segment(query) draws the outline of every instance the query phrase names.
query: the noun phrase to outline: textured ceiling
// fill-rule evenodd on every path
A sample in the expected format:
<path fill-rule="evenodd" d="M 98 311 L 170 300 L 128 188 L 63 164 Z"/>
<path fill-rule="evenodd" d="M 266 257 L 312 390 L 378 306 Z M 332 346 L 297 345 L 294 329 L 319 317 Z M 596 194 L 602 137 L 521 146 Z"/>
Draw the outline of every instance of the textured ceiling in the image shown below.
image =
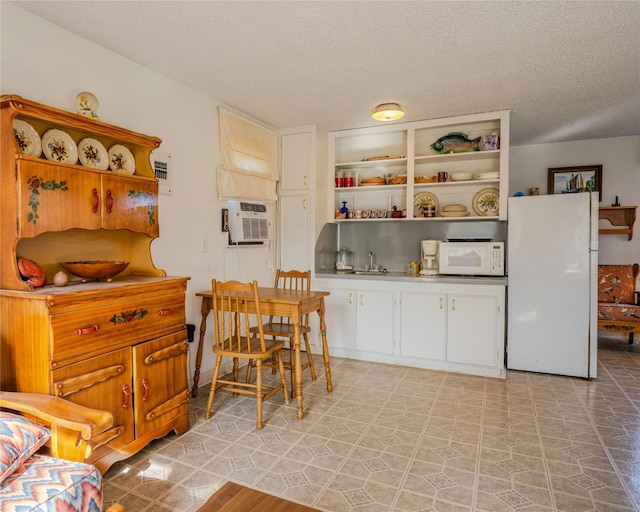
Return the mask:
<path fill-rule="evenodd" d="M 490 2 L 420 1 L 317 1 L 23 1 L 11 3 L 207 95 L 276 129 L 315 123 L 331 131 L 376 125 L 369 113 L 377 104 L 391 101 L 400 103 L 407 113 L 402 122 L 502 109 L 512 109 L 512 144 L 516 145 L 640 134 L 640 3 L 636 1 L 494 1 Z"/>

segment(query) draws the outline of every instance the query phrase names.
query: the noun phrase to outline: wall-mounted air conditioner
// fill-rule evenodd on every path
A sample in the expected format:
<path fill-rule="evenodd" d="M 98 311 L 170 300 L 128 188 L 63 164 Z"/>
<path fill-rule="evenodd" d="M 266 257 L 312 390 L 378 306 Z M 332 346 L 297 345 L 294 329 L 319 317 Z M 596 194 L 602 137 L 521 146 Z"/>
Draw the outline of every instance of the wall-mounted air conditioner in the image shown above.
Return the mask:
<path fill-rule="evenodd" d="M 266 205 L 262 203 L 253 203 L 237 201 L 229 201 L 229 238 L 231 244 L 254 242 L 261 243 L 269 240 L 269 224 Z"/>

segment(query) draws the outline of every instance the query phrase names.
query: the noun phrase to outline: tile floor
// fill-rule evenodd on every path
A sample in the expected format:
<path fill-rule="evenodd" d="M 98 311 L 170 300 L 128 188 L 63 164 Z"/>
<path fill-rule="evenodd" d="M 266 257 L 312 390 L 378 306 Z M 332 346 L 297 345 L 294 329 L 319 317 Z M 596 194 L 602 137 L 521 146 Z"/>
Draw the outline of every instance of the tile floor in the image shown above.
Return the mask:
<path fill-rule="evenodd" d="M 265 429 L 256 430 L 254 400 L 224 393 L 216 397 L 212 420 L 204 421 L 208 387 L 202 387 L 198 397 L 191 402 L 192 429 L 180 438 L 172 434 L 155 441 L 137 455 L 114 465 L 105 475 L 106 503 L 121 502 L 128 512 L 195 511 L 228 480 L 328 512 L 524 511 L 640 511 L 640 345 L 628 346 L 623 339 L 600 340 L 598 379 L 594 381 L 522 372 L 509 372 L 506 381 L 336 358 L 332 359 L 334 394 L 327 394 L 323 377 L 312 383 L 305 372 L 306 419 L 298 422 L 294 400 L 287 407 L 279 394 L 265 404 Z"/>

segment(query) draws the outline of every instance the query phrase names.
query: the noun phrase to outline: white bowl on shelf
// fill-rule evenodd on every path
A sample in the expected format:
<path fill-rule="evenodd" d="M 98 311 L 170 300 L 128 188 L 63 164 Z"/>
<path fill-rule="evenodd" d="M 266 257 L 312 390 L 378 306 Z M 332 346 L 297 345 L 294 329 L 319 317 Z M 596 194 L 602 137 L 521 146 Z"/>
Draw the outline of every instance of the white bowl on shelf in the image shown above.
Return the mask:
<path fill-rule="evenodd" d="M 450 179 L 453 181 L 465 181 L 470 180 L 473 178 L 473 174 L 470 172 L 452 172 L 454 173 L 450 173 Z"/>

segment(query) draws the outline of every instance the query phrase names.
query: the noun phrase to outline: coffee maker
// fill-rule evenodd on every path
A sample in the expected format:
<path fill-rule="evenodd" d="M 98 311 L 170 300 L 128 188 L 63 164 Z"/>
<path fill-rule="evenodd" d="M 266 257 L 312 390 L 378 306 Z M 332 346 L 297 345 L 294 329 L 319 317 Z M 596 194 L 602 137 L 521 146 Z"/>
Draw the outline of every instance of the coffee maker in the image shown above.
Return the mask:
<path fill-rule="evenodd" d="M 438 254 L 439 240 L 421 240 L 421 270 L 419 271 L 420 275 L 438 275 L 439 271 L 438 266 L 438 259 L 437 261 Z"/>

